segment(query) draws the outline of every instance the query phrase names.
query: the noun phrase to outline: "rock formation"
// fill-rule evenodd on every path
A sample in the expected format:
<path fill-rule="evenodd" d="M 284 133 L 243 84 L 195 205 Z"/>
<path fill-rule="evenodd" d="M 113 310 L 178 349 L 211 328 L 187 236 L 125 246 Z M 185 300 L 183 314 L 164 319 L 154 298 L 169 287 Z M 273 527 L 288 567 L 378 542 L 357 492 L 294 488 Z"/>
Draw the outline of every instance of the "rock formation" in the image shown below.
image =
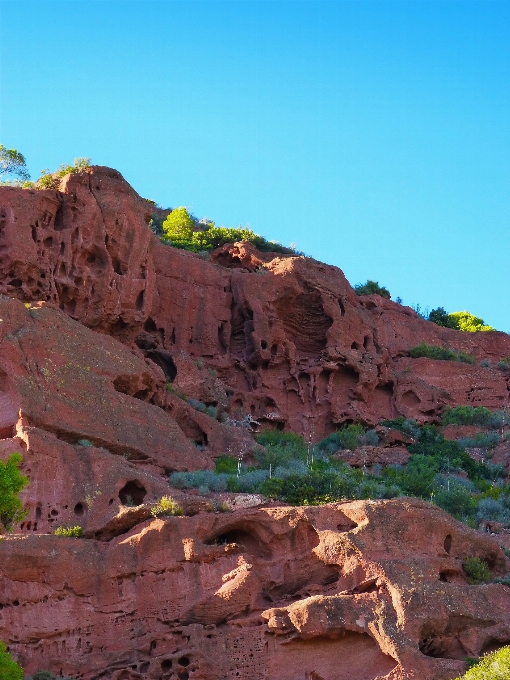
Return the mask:
<path fill-rule="evenodd" d="M 221 515 L 204 497 L 171 490 L 185 516 L 153 519 L 150 506 L 168 492 L 168 472 L 211 468 L 217 455 L 250 452 L 256 447 L 250 430 L 287 429 L 316 442 L 345 422 L 376 423 L 400 415 L 433 422 L 447 405 L 468 404 L 499 408 L 509 406 L 510 372 L 480 365 L 510 356 L 510 337 L 503 333 L 463 333 L 433 325 L 408 308 L 376 296 L 357 297 L 339 269 L 307 258 L 257 252 L 249 243 L 231 244 L 212 252 L 210 260 L 162 244 L 147 227 L 152 208 L 112 169 L 96 167 L 64 177 L 59 190 L 0 189 L 0 460 L 19 450 L 31 485 L 22 493 L 28 515 L 15 534 L 0 541 L 0 636 L 30 674 L 42 668 L 88 680 L 223 680 L 377 680 L 448 680 L 463 671 L 462 659 L 510 642 L 510 590 L 502 585 L 468 586 L 461 564 L 466 555 L 485 558 L 496 576 L 510 571 L 510 564 L 494 539 L 461 525 L 439 509 L 415 499 L 347 502 L 312 508 L 279 507 L 252 496 L 225 497 L 231 510 Z M 406 462 L 408 438 L 397 431 L 379 427 L 380 443 L 341 456 L 353 466 Z M 475 364 L 410 358 L 410 349 L 424 341 L 473 354 Z M 83 539 L 53 536 L 55 525 L 83 526 Z M 509 464 L 508 446 L 497 448 L 494 461 Z"/>

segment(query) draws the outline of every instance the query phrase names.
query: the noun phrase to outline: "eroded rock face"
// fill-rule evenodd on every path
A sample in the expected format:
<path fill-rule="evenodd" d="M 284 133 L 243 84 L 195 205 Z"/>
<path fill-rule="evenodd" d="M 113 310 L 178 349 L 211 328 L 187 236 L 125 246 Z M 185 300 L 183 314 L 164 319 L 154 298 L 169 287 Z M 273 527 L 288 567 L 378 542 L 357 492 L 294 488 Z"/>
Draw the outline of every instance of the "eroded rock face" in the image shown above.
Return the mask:
<path fill-rule="evenodd" d="M 257 447 L 251 433 L 265 429 L 290 429 L 315 442 L 347 420 L 372 424 L 397 415 L 433 421 L 446 405 L 469 404 L 499 408 L 509 405 L 510 372 L 478 365 L 510 355 L 510 337 L 501 333 L 468 334 L 440 328 L 419 318 L 412 310 L 376 296 L 357 298 L 340 270 L 306 258 L 258 252 L 249 243 L 230 244 L 212 253 L 211 261 L 161 244 L 148 229 L 148 206 L 115 170 L 96 167 L 64 178 L 59 191 L 29 191 L 0 186 L 0 304 L 0 459 L 20 450 L 30 485 L 22 494 L 28 513 L 16 534 L 0 541 L 0 635 L 29 673 L 45 668 L 85 680 L 274 680 L 446 680 L 460 674 L 463 659 L 510 642 L 510 590 L 502 585 L 468 586 L 461 564 L 466 555 L 485 558 L 496 577 L 510 568 L 495 540 L 457 523 L 439 509 L 416 500 L 341 503 L 317 508 L 275 507 L 250 494 L 222 494 L 216 500 L 168 489 L 168 472 L 211 468 L 217 455 L 241 455 L 249 464 Z M 380 444 L 338 454 L 354 467 L 406 462 L 410 438 L 392 429 L 379 427 Z M 424 341 L 474 354 L 475 365 L 409 358 L 409 349 Z M 153 520 L 150 509 L 168 492 L 181 504 L 185 516 Z M 58 525 L 83 527 L 85 539 L 72 539 L 51 535 Z M 508 466 L 508 446 L 501 443 L 493 459 Z"/>
<path fill-rule="evenodd" d="M 462 525 L 437 508 L 413 499 L 394 501 L 358 501 L 313 508 L 267 508 L 148 521 L 109 542 L 46 536 L 10 537 L 0 543 L 0 634 L 30 673 L 43 667 L 87 680 L 106 678 L 256 680 L 275 678 L 286 680 L 329 680 L 418 678 L 440 680 L 454 677 L 463 669 L 463 659 L 510 641 L 510 590 L 501 585 L 468 586 L 461 564 L 466 554 L 485 558 L 497 575 L 507 570 L 506 557 L 493 540 Z"/>
<path fill-rule="evenodd" d="M 413 310 L 376 295 L 357 297 L 339 269 L 307 258 L 257 252 L 250 243 L 230 244 L 213 252 L 210 263 L 193 254 L 162 245 L 147 227 L 150 208 L 114 169 L 97 167 L 65 177 L 58 191 L 33 191 L 0 187 L 0 273 L 4 292 L 25 301 L 50 300 L 83 324 L 116 337 L 131 347 L 135 344 L 175 387 L 189 396 L 219 408 L 231 407 L 241 418 L 248 413 L 265 428 L 291 429 L 317 441 L 345 421 L 361 421 L 372 426 L 382 419 L 402 415 L 430 422 L 448 405 L 469 404 L 498 408 L 509 405 L 510 372 L 494 368 L 501 357 L 510 356 L 510 337 L 502 333 L 464 333 L 443 328 L 419 318 Z M 409 350 L 423 341 L 474 354 L 477 364 L 409 358 Z M 480 367 L 480 360 L 488 359 L 492 368 Z M 205 364 L 199 371 L 192 368 L 198 360 Z M 214 381 L 206 371 L 215 371 Z"/>

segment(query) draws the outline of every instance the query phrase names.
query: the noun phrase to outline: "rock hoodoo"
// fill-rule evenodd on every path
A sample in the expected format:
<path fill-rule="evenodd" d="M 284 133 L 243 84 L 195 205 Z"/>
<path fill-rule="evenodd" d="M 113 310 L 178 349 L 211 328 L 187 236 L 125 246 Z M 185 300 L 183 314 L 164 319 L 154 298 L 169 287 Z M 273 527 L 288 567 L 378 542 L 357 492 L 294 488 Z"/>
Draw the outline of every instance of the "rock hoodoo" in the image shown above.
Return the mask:
<path fill-rule="evenodd" d="M 510 405 L 510 373 L 489 367 L 510 354 L 510 336 L 499 332 L 463 333 L 426 322 L 411 309 L 374 295 L 357 297 L 340 270 L 309 258 L 258 252 L 248 243 L 229 244 L 213 252 L 209 260 L 162 244 L 149 230 L 150 208 L 114 169 L 95 167 L 63 178 L 59 191 L 0 187 L 0 460 L 19 450 L 31 485 L 22 493 L 28 515 L 15 534 L 0 541 L 0 636 L 29 674 L 44 668 L 83 680 L 259 680 L 277 678 L 284 680 L 448 680 L 463 671 L 463 659 L 510 642 L 510 589 L 502 584 L 469 586 L 461 564 L 467 555 L 485 559 L 495 576 L 509 572 L 510 564 L 494 539 L 462 525 L 441 510 L 417 499 L 342 502 L 319 507 L 290 508 L 247 497 L 229 500 L 231 512 L 219 514 L 203 496 L 172 490 L 185 515 L 163 518 L 151 517 L 151 505 L 168 493 L 168 473 L 212 468 L 218 455 L 254 451 L 253 430 L 292 430 L 315 442 L 347 421 L 371 425 L 401 415 L 430 423 L 449 405 L 467 404 L 498 409 Z M 342 455 L 353 466 L 407 462 L 406 434 L 379 427 L 380 444 Z M 474 364 L 410 358 L 410 349 L 423 342 L 474 355 Z M 81 525 L 84 539 L 53 536 L 55 525 Z M 498 454 L 506 465 L 509 457 L 503 445 Z"/>

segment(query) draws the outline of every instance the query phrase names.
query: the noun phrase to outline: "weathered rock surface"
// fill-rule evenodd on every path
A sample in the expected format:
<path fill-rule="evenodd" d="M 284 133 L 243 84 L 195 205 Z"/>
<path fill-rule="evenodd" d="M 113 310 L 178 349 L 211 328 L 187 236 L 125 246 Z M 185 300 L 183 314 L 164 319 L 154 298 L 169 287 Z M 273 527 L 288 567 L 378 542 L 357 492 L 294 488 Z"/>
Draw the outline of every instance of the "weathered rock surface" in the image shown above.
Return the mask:
<path fill-rule="evenodd" d="M 208 263 L 196 255 L 162 245 L 147 227 L 151 208 L 114 170 L 94 166 L 90 171 L 68 175 L 57 191 L 30 191 L 6 187 L 0 188 L 0 279 L 4 292 L 25 301 L 49 300 L 83 324 L 138 346 L 186 395 L 224 409 L 225 404 L 260 421 L 262 427 L 288 428 L 318 439 L 349 419 L 375 425 L 380 419 L 402 415 L 423 421 L 435 418 L 447 404 L 469 404 L 500 408 L 509 404 L 510 372 L 479 366 L 481 359 L 489 359 L 493 367 L 501 357 L 510 356 L 510 337 L 502 333 L 462 333 L 437 326 L 418 317 L 413 310 L 376 295 L 357 297 L 339 269 L 307 258 L 257 252 L 250 244 L 235 244 L 216 250 Z M 423 341 L 474 354 L 477 364 L 409 358 L 409 350 Z M 192 377 L 191 362 L 204 361 L 204 368 Z M 216 386 L 205 373 L 206 369 L 217 372 Z"/>
<path fill-rule="evenodd" d="M 463 669 L 462 659 L 510 642 L 510 589 L 502 585 L 468 586 L 461 564 L 466 555 L 485 558 L 496 577 L 509 571 L 510 565 L 493 537 L 470 530 L 436 508 L 416 500 L 349 502 L 314 508 L 277 507 L 252 494 L 223 494 L 213 499 L 171 490 L 187 516 L 153 520 L 151 506 L 169 492 L 167 472 L 213 467 L 213 458 L 223 454 L 240 455 L 249 463 L 256 446 L 250 433 L 269 428 L 290 429 L 315 442 L 347 420 L 375 425 L 382 419 L 402 415 L 430 422 L 448 405 L 469 404 L 498 408 L 509 405 L 510 372 L 478 365 L 510 355 L 510 337 L 502 333 L 461 333 L 427 323 L 412 310 L 376 296 L 357 297 L 339 269 L 305 258 L 258 252 L 249 243 L 230 244 L 212 253 L 210 260 L 160 244 L 147 226 L 151 209 L 114 169 L 96 167 L 64 178 L 58 190 L 32 191 L 0 186 L 0 334 L 0 460 L 19 450 L 31 485 L 22 494 L 28 513 L 17 534 L 0 540 L 0 635 L 29 673 L 45 668 L 85 680 L 274 680 L 449 680 Z M 406 462 L 410 437 L 379 426 L 380 445 L 338 454 L 353 466 Z M 475 365 L 410 358 L 409 350 L 423 341 L 474 354 Z M 57 525 L 83 527 L 85 539 L 50 536 Z M 508 441 L 497 446 L 492 461 L 509 465 Z"/>
<path fill-rule="evenodd" d="M 171 679 L 308 680 L 361 680 L 419 678 L 430 680 L 450 679 L 462 670 L 464 658 L 510 641 L 510 590 L 503 585 L 468 586 L 462 567 L 465 555 L 484 557 L 497 575 L 508 569 L 505 556 L 491 538 L 470 530 L 440 510 L 413 498 L 396 501 L 358 501 L 313 508 L 267 508 L 148 521 L 110 542 L 42 536 L 10 537 L 0 543 L 0 637 L 9 641 L 10 648 L 31 673 L 43 667 L 87 680 Z"/>

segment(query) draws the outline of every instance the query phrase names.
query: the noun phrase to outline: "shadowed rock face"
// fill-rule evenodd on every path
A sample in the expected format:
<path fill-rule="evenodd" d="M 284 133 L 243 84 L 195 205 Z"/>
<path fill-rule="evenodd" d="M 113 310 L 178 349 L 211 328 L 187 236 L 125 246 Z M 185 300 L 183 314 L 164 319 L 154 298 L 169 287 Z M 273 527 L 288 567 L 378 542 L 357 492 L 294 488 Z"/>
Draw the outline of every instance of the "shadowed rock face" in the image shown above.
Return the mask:
<path fill-rule="evenodd" d="M 88 680 L 103 678 L 182 678 L 259 680 L 263 678 L 308 679 L 451 678 L 462 669 L 465 656 L 476 656 L 485 648 L 510 642 L 510 590 L 500 585 L 468 586 L 461 565 L 466 553 L 486 558 L 496 573 L 504 573 L 506 559 L 493 540 L 462 525 L 437 508 L 412 498 L 395 501 L 356 501 L 315 508 L 274 508 L 243 510 L 226 515 L 207 514 L 148 521 L 109 542 L 47 536 L 9 537 L 0 544 L 1 603 L 0 633 L 29 673 L 44 667 Z"/>
<path fill-rule="evenodd" d="M 467 555 L 485 558 L 496 576 L 510 571 L 510 566 L 494 539 L 463 527 L 437 508 L 415 500 L 340 503 L 316 508 L 260 507 L 262 499 L 245 495 L 229 499 L 231 514 L 214 514 L 203 497 L 171 490 L 187 516 L 151 520 L 151 505 L 168 492 L 168 471 L 210 468 L 219 454 L 253 453 L 254 442 L 246 428 L 233 426 L 249 415 L 262 428 L 292 429 L 316 441 L 345 421 L 377 422 L 400 414 L 423 421 L 435 418 L 447 404 L 472 404 L 497 408 L 509 405 L 509 373 L 478 366 L 481 359 L 496 361 L 510 354 L 510 337 L 502 333 L 462 334 L 421 320 L 412 310 L 376 296 L 357 298 L 340 270 L 309 259 L 257 252 L 249 243 L 230 244 L 212 253 L 211 261 L 160 244 L 147 227 L 147 205 L 114 169 L 97 167 L 65 177 L 58 192 L 0 188 L 0 422 L 0 459 L 20 450 L 30 485 L 22 494 L 28 513 L 15 535 L 0 540 L 0 635 L 30 674 L 43 668 L 85 680 L 274 680 L 448 680 L 462 671 L 462 659 L 510 642 L 510 590 L 501 585 L 467 586 L 461 563 Z M 341 454 L 353 466 L 406 462 L 408 455 L 402 433 L 379 427 L 381 445 Z M 468 352 L 477 358 L 477 365 L 409 358 L 409 350 L 422 341 Z M 229 425 L 191 407 L 186 396 L 230 416 Z M 52 536 L 55 526 L 82 526 L 84 540 Z M 508 446 L 500 444 L 493 459 L 508 466 Z"/>

